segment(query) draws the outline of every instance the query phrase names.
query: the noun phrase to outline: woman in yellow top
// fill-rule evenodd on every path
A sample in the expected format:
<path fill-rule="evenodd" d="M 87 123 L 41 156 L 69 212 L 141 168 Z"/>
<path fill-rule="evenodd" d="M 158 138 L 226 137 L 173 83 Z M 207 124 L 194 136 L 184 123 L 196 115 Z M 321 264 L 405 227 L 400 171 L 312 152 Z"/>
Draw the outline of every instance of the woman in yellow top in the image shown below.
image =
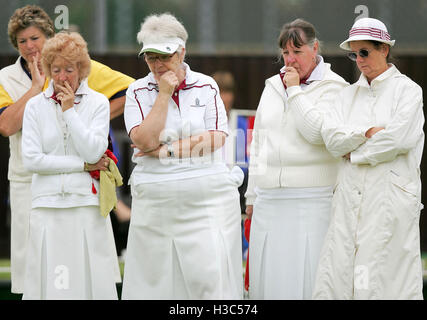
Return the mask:
<path fill-rule="evenodd" d="M 18 51 L 20 55 L 15 63 L 0 70 L 0 134 L 10 139 L 10 153 L 8 177 L 10 184 L 11 230 L 11 277 L 13 293 L 23 293 L 23 288 L 26 252 L 28 240 L 29 222 L 29 215 L 31 207 L 31 180 L 32 174 L 23 168 L 21 148 L 22 126 L 23 116 L 27 101 L 46 89 L 49 81 L 43 73 L 40 65 L 42 49 L 46 40 L 54 36 L 54 26 L 52 20 L 42 8 L 30 4 L 16 10 L 8 22 L 8 33 L 10 42 Z M 126 89 L 134 79 L 92 60 L 91 65 L 91 72 L 88 78 L 88 84 L 90 88 L 103 94 L 110 99 L 110 119 L 123 113 Z M 111 239 L 111 244 L 115 255 L 114 239 Z M 120 276 L 117 265 L 117 276 Z"/>

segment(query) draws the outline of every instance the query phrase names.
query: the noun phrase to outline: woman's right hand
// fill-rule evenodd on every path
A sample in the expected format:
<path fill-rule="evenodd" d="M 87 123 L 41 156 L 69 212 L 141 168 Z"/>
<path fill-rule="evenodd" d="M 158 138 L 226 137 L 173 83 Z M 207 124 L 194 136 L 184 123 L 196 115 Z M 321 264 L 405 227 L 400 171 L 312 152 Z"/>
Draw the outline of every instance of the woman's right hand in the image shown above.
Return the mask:
<path fill-rule="evenodd" d="M 170 96 L 172 95 L 175 89 L 179 85 L 179 81 L 177 75 L 172 71 L 167 71 L 160 77 L 159 86 L 159 92 L 162 93 L 168 94 Z"/>
<path fill-rule="evenodd" d="M 85 163 L 84 167 L 84 171 L 93 171 L 98 170 L 105 171 L 107 170 L 109 166 L 110 160 L 107 155 L 108 154 L 104 154 L 97 163 L 93 164 Z"/>
<path fill-rule="evenodd" d="M 38 52 L 37 55 L 33 57 L 33 61 L 28 61 L 28 66 L 30 70 L 32 79 L 32 89 L 38 93 L 42 91 L 45 83 L 46 77 L 42 70 L 41 70 L 39 66 L 39 61 L 40 55 Z"/>
<path fill-rule="evenodd" d="M 252 218 L 253 210 L 253 205 L 246 205 L 246 214 L 249 220 L 250 219 Z"/>

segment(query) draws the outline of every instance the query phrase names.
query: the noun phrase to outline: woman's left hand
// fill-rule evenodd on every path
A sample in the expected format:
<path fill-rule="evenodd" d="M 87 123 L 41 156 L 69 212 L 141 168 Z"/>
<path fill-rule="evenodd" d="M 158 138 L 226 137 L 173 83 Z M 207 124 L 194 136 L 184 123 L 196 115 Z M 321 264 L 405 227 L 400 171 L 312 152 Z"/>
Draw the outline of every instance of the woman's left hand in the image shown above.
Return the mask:
<path fill-rule="evenodd" d="M 285 70 L 285 74 L 283 80 L 286 86 L 288 87 L 295 86 L 299 86 L 300 82 L 300 78 L 299 74 L 295 68 L 291 67 L 286 67 Z"/>
<path fill-rule="evenodd" d="M 104 154 L 98 161 L 97 163 L 91 164 L 86 163 L 85 166 L 85 171 L 93 171 L 98 170 L 105 171 L 107 170 L 109 166 L 110 160 L 107 155 L 108 154 Z"/>
<path fill-rule="evenodd" d="M 56 86 L 60 91 L 57 95 L 58 100 L 62 101 L 61 102 L 62 110 L 64 112 L 74 106 L 75 94 L 73 90 L 66 80 L 63 85 L 65 86 L 57 85 Z"/>

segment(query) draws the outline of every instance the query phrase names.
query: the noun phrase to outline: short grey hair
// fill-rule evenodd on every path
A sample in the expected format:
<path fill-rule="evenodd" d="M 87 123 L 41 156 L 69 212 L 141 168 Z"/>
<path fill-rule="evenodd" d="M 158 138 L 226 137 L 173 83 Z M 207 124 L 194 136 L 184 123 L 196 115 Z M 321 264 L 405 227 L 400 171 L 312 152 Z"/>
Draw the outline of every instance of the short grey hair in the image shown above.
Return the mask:
<path fill-rule="evenodd" d="M 174 38 L 179 38 L 186 42 L 188 38 L 188 34 L 185 28 L 182 23 L 178 21 L 176 17 L 169 13 L 164 13 L 159 15 L 154 14 L 146 17 L 143 23 L 141 23 L 141 28 L 137 35 L 138 43 L 157 43 L 162 42 L 167 39 Z"/>

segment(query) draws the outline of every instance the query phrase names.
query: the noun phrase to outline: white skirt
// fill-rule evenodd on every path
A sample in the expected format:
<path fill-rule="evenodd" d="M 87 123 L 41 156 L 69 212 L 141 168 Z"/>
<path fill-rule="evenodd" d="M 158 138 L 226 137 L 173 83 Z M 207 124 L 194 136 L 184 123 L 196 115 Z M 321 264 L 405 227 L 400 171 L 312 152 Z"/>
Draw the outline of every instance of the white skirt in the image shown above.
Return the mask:
<path fill-rule="evenodd" d="M 100 215 L 98 206 L 94 206 L 60 209 L 54 208 L 38 208 L 32 209 L 30 217 L 30 230 L 25 278 L 24 294 L 23 299 L 118 299 L 115 283 L 115 262 L 111 250 L 111 230 L 108 225 L 108 220 Z"/>
<path fill-rule="evenodd" d="M 31 182 L 18 182 L 10 181 L 10 188 L 11 222 L 11 251 L 10 255 L 11 263 L 11 293 L 22 294 L 24 291 L 24 287 L 26 264 L 26 260 L 29 237 L 30 225 L 30 216 L 32 200 L 31 189 Z M 117 283 L 121 282 L 121 277 L 112 226 L 110 216 L 107 216 L 107 225 L 109 238 L 109 242 L 111 247 L 110 251 L 113 257 L 113 266 L 115 270 L 115 280 Z"/>
<path fill-rule="evenodd" d="M 319 259 L 319 255 L 328 227 L 330 217 L 332 193 L 332 188 L 297 188 L 265 190 L 259 193 L 254 204 L 254 209 L 251 224 L 249 247 L 249 299 L 311 299 L 312 290 L 314 285 L 316 271 Z"/>
<path fill-rule="evenodd" d="M 241 183 L 228 173 L 181 180 L 137 185 L 132 187 L 132 210 L 124 272 L 122 299 L 242 299 L 243 291 L 241 232 L 241 218 L 238 188 Z"/>

